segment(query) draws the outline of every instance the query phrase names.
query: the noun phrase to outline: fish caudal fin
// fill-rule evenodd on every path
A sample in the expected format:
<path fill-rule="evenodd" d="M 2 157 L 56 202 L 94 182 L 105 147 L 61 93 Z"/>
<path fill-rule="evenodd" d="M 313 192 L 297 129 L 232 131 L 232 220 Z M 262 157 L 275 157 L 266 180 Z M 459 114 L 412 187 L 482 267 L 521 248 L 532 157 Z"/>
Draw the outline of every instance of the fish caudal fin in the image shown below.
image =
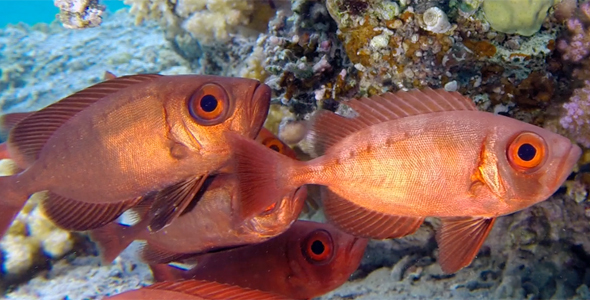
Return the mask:
<path fill-rule="evenodd" d="M 135 228 L 121 225 L 115 222 L 112 222 L 104 226 L 90 231 L 90 239 L 97 244 L 102 261 L 105 264 L 110 264 L 123 251 L 137 238 L 140 232 Z M 143 230 L 145 230 L 144 226 Z"/>
<path fill-rule="evenodd" d="M 492 228 L 496 218 L 453 217 L 455 218 L 441 218 L 442 225 L 436 234 L 436 238 L 439 248 L 439 256 L 438 261 L 444 273 L 455 273 L 464 267 L 469 265 L 477 254 Z"/>
<path fill-rule="evenodd" d="M 14 176 L 6 176 L 0 177 L 0 238 L 2 238 L 30 196 L 27 194 L 23 194 L 16 186 L 14 182 L 16 175 Z"/>
<path fill-rule="evenodd" d="M 239 183 L 240 206 L 238 212 L 240 221 L 248 219 L 263 212 L 290 192 L 292 192 L 299 186 L 288 178 L 289 168 L 300 162 L 296 161 L 251 140 L 234 133 L 226 133 L 234 155 L 235 171 L 237 175 Z"/>
<path fill-rule="evenodd" d="M 415 217 L 391 215 L 369 210 L 339 196 L 326 188 L 322 188 L 324 213 L 328 221 L 332 224 L 353 235 L 376 239 L 397 238 L 413 234 L 420 226 L 424 222 L 424 217 Z"/>

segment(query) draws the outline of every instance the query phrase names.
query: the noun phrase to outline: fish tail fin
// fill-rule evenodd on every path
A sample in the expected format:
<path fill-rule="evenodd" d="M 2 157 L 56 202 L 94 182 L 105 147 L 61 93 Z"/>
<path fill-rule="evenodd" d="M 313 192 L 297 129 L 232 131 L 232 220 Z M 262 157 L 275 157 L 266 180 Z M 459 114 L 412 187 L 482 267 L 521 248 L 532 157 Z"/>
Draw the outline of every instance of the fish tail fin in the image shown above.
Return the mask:
<path fill-rule="evenodd" d="M 122 252 L 139 236 L 139 230 L 134 226 L 128 226 L 120 225 L 115 221 L 96 229 L 90 231 L 90 239 L 97 244 L 102 261 L 105 264 L 111 264 L 119 255 Z"/>
<path fill-rule="evenodd" d="M 0 178 L 0 239 L 6 233 L 12 223 L 25 204 L 29 197 L 30 196 L 16 186 L 15 179 L 16 176 L 4 176 Z"/>
<path fill-rule="evenodd" d="M 300 186 L 298 183 L 293 181 L 289 175 L 301 162 L 297 161 L 270 149 L 254 141 L 233 133 L 229 133 L 228 138 L 234 154 L 234 164 L 239 183 L 240 207 L 238 208 L 240 220 L 245 220 L 263 212 L 272 206 L 283 197 Z"/>

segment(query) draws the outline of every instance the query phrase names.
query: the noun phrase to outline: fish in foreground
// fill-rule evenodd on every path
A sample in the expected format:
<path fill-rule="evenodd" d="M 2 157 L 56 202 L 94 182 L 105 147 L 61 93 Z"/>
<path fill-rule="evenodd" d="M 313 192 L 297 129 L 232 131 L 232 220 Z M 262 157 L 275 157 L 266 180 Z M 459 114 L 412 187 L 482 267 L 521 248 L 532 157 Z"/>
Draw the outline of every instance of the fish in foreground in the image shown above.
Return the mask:
<path fill-rule="evenodd" d="M 90 232 L 91 240 L 97 243 L 104 263 L 111 263 L 133 240 L 142 240 L 147 241 L 142 254 L 144 260 L 149 263 L 166 263 L 185 256 L 239 246 L 262 242 L 283 232 L 297 219 L 303 207 L 307 195 L 305 186 L 283 198 L 278 198 L 265 211 L 254 217 L 244 221 L 235 219 L 236 214 L 235 210 L 240 204 L 236 177 L 231 174 L 221 174 L 207 180 L 203 186 L 204 191 L 200 192 L 195 196 L 199 199 L 197 203 L 192 203 L 172 224 L 157 232 L 150 232 L 147 227 L 150 221 L 146 206 L 139 206 L 130 210 L 142 217 L 134 226 L 126 226 L 113 222 Z M 262 128 L 256 139 L 266 147 L 295 159 L 295 152 L 277 138 L 268 130 Z"/>
<path fill-rule="evenodd" d="M 288 300 L 289 298 L 274 294 L 220 283 L 197 280 L 187 280 L 176 282 L 164 282 L 158 283 L 136 290 L 129 291 L 116 295 L 105 298 L 105 300 L 160 300 L 164 299 L 187 300 L 249 300 L 253 299 L 260 300 Z"/>
<path fill-rule="evenodd" d="M 157 266 L 152 268 L 155 278 L 164 278 L 168 280 L 176 280 L 181 278 L 214 281 L 264 291 L 272 292 L 296 299 L 310 299 L 326 293 L 342 285 L 358 267 L 363 256 L 368 240 L 350 235 L 329 224 L 318 223 L 298 220 L 286 232 L 265 242 L 220 252 L 202 255 L 194 258 L 197 262 L 197 266 L 190 270 L 183 272 L 166 272 L 165 267 Z"/>
<path fill-rule="evenodd" d="M 405 236 L 416 231 L 427 216 L 439 217 L 443 223 L 435 235 L 440 249 L 438 260 L 444 272 L 453 273 L 470 264 L 490 231 L 497 217 L 515 212 L 547 199 L 558 189 L 571 172 L 581 154 L 581 149 L 566 138 L 539 127 L 503 116 L 478 111 L 471 100 L 455 92 L 427 89 L 385 94 L 368 98 L 353 99 L 345 103 L 359 114 L 354 118 L 346 118 L 328 111 L 319 111 L 311 132 L 316 149 L 324 155 L 307 162 L 300 162 L 277 155 L 241 137 L 230 134 L 243 201 L 242 214 L 245 218 L 267 206 L 264 199 L 273 199 L 305 184 L 325 185 L 323 201 L 326 217 L 332 223 L 353 234 L 381 239 Z"/>
<path fill-rule="evenodd" d="M 29 196 L 36 191 L 49 190 L 49 198 L 41 204 L 47 215 L 61 227 L 72 230 L 86 230 L 99 227 L 113 220 L 125 210 L 140 203 L 146 195 L 155 193 L 150 228 L 155 231 L 161 229 L 177 217 L 190 202 L 207 176 L 225 165 L 231 154 L 223 133 L 232 131 L 253 139 L 264 122 L 270 102 L 270 88 L 256 80 L 200 75 L 165 76 L 153 74 L 125 76 L 111 79 L 78 92 L 27 117 L 12 128 L 6 143 L 8 154 L 20 166 L 27 166 L 25 170 L 14 176 L 0 178 L 0 237 L 4 233 Z"/>

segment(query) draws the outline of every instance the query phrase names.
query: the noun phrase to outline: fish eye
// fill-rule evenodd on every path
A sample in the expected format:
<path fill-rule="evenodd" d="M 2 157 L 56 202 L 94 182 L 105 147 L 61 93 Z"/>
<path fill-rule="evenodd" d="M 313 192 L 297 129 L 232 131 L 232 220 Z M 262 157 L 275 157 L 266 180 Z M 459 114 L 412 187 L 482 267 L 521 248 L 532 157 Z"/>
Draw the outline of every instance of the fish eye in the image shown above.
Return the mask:
<path fill-rule="evenodd" d="M 190 114 L 199 124 L 207 126 L 222 123 L 226 118 L 229 105 L 229 97 L 223 88 L 218 85 L 209 83 L 204 85 L 190 97 L 188 105 Z"/>
<path fill-rule="evenodd" d="M 328 262 L 332 259 L 334 250 L 333 247 L 333 242 L 330 234 L 324 230 L 317 230 L 308 235 L 308 236 L 303 242 L 302 247 L 302 251 L 304 256 L 310 263 L 317 264 L 323 264 Z"/>
<path fill-rule="evenodd" d="M 507 151 L 507 155 L 509 162 L 514 169 L 523 172 L 531 172 L 535 170 L 543 163 L 545 159 L 547 146 L 544 139 L 537 134 L 530 132 L 522 132 L 509 144 Z"/>
<path fill-rule="evenodd" d="M 262 143 L 263 145 L 270 149 L 280 153 L 283 154 L 284 154 L 284 146 L 282 142 L 276 138 L 273 137 L 265 139 Z"/>

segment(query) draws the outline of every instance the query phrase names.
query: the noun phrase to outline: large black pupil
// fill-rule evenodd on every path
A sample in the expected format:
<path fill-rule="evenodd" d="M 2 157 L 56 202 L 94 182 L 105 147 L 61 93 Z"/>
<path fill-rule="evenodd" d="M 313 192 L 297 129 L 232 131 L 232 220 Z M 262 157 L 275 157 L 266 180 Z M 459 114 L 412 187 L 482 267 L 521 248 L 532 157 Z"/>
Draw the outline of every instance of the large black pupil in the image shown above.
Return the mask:
<path fill-rule="evenodd" d="M 535 156 L 537 151 L 535 147 L 530 144 L 526 143 L 526 144 L 521 145 L 518 150 L 518 157 L 524 161 L 528 161 L 532 160 Z"/>
<path fill-rule="evenodd" d="M 319 255 L 323 253 L 325 249 L 324 245 L 321 241 L 317 240 L 313 242 L 311 246 L 311 249 L 314 254 Z"/>
<path fill-rule="evenodd" d="M 210 112 L 214 111 L 217 107 L 218 103 L 217 99 L 213 96 L 211 95 L 205 95 L 202 99 L 200 103 L 201 109 L 206 112 Z"/>
<path fill-rule="evenodd" d="M 276 145 L 271 145 L 270 148 L 271 149 L 277 152 L 280 152 L 280 150 L 278 146 Z"/>

